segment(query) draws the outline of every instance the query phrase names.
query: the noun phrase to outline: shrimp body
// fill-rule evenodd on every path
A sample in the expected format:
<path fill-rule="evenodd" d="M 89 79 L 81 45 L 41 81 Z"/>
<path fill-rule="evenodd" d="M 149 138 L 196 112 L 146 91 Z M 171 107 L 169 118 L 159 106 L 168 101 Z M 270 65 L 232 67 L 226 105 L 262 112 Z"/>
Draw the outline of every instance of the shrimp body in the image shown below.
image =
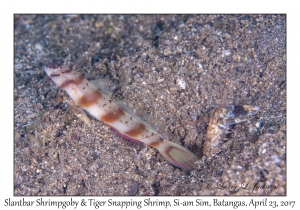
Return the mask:
<path fill-rule="evenodd" d="M 164 158 L 170 163 L 184 170 L 188 171 L 196 168 L 195 162 L 200 158 L 184 147 L 169 141 L 153 129 L 146 123 L 142 121 L 132 114 L 128 112 L 123 108 L 113 101 L 112 101 L 110 97 L 102 91 L 98 89 L 91 83 L 78 73 L 72 70 L 61 61 L 54 61 L 46 65 L 45 70 L 48 76 L 52 79 L 54 83 L 67 92 L 70 97 L 75 103 L 78 106 L 82 108 L 95 118 L 105 123 L 114 129 L 122 136 L 133 141 L 138 141 L 157 149 Z"/>
<path fill-rule="evenodd" d="M 209 156 L 213 155 L 213 154 L 217 153 L 218 149 L 217 147 L 221 140 L 225 138 L 227 133 L 229 133 L 230 125 L 236 124 L 245 121 L 247 117 L 253 115 L 255 110 L 256 112 L 260 108 L 256 106 L 240 105 L 230 105 L 228 106 L 222 107 L 218 109 L 210 119 L 207 131 L 206 141 L 204 142 L 203 151 L 204 155 Z"/>

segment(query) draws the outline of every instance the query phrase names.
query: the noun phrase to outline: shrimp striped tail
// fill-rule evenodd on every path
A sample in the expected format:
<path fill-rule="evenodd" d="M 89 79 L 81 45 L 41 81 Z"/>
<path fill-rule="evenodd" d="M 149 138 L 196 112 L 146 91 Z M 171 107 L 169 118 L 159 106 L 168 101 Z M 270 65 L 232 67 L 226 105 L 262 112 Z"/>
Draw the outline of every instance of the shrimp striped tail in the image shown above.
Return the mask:
<path fill-rule="evenodd" d="M 184 147 L 169 141 L 165 140 L 164 140 L 158 148 L 157 148 L 160 153 L 169 163 L 186 171 L 188 171 L 192 170 L 196 168 L 195 162 L 199 160 L 199 158 L 194 154 L 190 151 Z"/>

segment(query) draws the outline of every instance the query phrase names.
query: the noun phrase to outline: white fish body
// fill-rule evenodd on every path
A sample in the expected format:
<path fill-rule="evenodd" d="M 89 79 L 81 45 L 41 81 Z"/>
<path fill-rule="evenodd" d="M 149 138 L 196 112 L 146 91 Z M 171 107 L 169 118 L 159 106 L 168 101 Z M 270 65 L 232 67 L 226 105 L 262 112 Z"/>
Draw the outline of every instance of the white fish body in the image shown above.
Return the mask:
<path fill-rule="evenodd" d="M 167 140 L 161 135 L 155 131 L 145 123 L 142 122 L 130 113 L 111 100 L 110 96 L 99 90 L 90 82 L 78 73 L 72 70 L 61 61 L 54 61 L 46 65 L 45 70 L 47 74 L 53 81 L 56 84 L 66 91 L 71 98 L 75 103 L 77 105 L 86 110 L 91 115 L 97 119 L 103 121 L 117 131 L 122 136 L 131 140 L 143 142 L 145 144 L 157 149 L 164 158 L 170 163 L 186 171 L 188 171 L 196 168 L 195 162 L 200 159 L 196 155 L 184 147 Z"/>

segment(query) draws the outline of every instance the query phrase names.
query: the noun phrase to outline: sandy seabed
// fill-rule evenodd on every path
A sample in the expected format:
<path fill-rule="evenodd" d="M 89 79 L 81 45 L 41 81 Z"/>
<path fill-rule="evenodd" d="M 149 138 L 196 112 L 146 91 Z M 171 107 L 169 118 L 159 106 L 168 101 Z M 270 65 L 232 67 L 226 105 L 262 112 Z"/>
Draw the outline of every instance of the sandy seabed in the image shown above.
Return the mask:
<path fill-rule="evenodd" d="M 14 195 L 162 195 L 286 195 L 286 15 L 15 15 L 14 52 Z M 100 82 L 100 86 L 112 92 L 112 97 L 129 107 L 151 125 L 163 132 L 167 130 L 169 139 L 188 148 L 200 158 L 196 169 L 187 173 L 167 163 L 155 149 L 123 139 L 101 122 L 91 118 L 92 127 L 88 127 L 78 116 L 77 109 L 69 104 L 67 94 L 54 84 L 44 71 L 44 66 L 54 59 L 62 59 L 75 70 L 83 74 L 87 79 Z M 235 125 L 231 138 L 220 145 L 220 153 L 212 157 L 203 157 L 202 150 L 209 119 L 221 105 L 242 104 L 260 106 L 260 112 L 245 122 Z"/>

